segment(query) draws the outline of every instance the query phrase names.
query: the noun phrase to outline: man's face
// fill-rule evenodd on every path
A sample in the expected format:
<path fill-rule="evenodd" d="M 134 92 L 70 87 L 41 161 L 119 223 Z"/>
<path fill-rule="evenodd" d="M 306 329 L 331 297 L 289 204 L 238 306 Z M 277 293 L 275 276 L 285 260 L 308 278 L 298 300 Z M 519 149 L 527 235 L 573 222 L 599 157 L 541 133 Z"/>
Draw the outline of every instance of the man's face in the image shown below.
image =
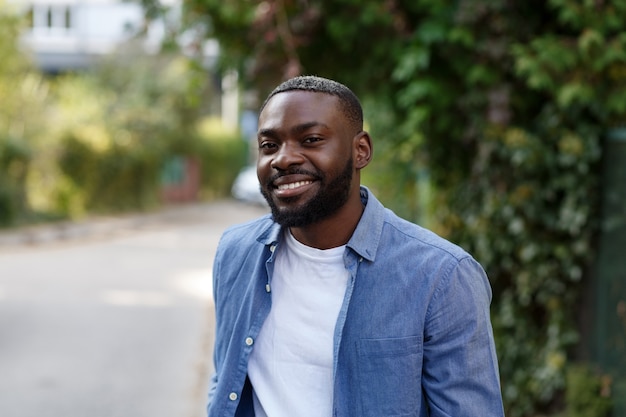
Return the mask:
<path fill-rule="evenodd" d="M 309 225 L 333 215 L 345 204 L 353 187 L 353 164 L 352 139 L 356 133 L 339 108 L 339 99 L 327 94 L 295 90 L 273 96 L 260 114 L 258 135 L 259 153 L 257 168 L 262 193 L 270 205 L 275 221 L 286 227 L 300 227 Z"/>

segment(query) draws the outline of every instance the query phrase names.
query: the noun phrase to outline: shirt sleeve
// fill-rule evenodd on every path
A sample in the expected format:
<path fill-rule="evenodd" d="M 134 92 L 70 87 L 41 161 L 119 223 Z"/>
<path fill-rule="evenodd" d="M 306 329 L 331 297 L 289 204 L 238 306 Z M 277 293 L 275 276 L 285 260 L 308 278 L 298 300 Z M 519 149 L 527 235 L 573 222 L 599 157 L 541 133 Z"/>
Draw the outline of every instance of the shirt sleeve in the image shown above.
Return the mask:
<path fill-rule="evenodd" d="M 216 372 L 214 372 L 211 376 L 209 383 L 208 395 L 207 406 L 207 414 L 213 400 L 217 386 L 218 377 Z"/>
<path fill-rule="evenodd" d="M 431 417 L 496 416 L 504 416 L 497 360 L 489 312 L 491 297 L 491 288 L 485 273 L 481 266 L 470 257 L 461 260 L 444 272 L 428 307 L 424 339 L 423 386 Z"/>
<path fill-rule="evenodd" d="M 217 300 L 220 269 L 220 265 L 222 257 L 222 241 L 224 237 L 222 236 L 215 255 L 212 270 L 212 296 L 214 305 L 215 317 L 216 321 L 215 326 L 215 337 L 218 338 L 217 331 L 218 302 Z M 210 415 L 210 410 L 211 406 L 214 401 L 218 383 L 218 374 L 217 370 L 220 368 L 220 364 L 218 363 L 217 346 L 216 342 L 213 347 L 213 361 L 215 370 L 211 375 L 209 382 L 207 398 L 207 415 Z"/>

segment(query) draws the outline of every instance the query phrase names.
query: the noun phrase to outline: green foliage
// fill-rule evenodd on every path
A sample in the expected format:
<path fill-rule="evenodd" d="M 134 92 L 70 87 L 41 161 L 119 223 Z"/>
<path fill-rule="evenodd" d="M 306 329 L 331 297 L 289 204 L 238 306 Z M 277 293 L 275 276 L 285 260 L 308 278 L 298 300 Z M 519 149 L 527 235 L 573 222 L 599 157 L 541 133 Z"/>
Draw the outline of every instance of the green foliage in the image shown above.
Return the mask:
<path fill-rule="evenodd" d="M 582 365 L 571 366 L 571 368 L 567 373 L 566 406 L 566 417 L 607 417 L 611 411 L 612 405 L 610 397 L 610 387 L 611 381 L 609 377 L 598 375 L 587 367 Z"/>
<path fill-rule="evenodd" d="M 2 62 L 2 66 L 0 66 L 0 74 L 4 77 L 11 75 L 16 75 L 27 67 L 27 63 L 25 58 L 19 51 L 16 41 L 18 38 L 21 26 L 21 22 L 17 13 L 4 0 L 0 0 L 0 31 L 3 41 L 0 45 L 0 62 Z M 7 86 L 3 86 L 3 92 L 6 92 Z"/>
<path fill-rule="evenodd" d="M 25 183 L 28 166 L 31 158 L 30 150 L 25 142 L 8 137 L 0 137 L 0 171 L 2 174 L 0 177 L 0 226 L 5 226 L 12 223 L 19 215 L 25 206 Z"/>
<path fill-rule="evenodd" d="M 32 69 L 27 59 L 17 47 L 17 42 L 21 21 L 10 7 L 0 0 L 0 73 L 0 226 L 5 226 L 21 220 L 28 215 L 26 188 L 27 188 L 27 175 L 33 160 L 35 149 L 40 146 L 45 116 L 43 109 L 47 94 L 43 81 Z"/>
<path fill-rule="evenodd" d="M 463 45 L 440 43 L 431 52 L 443 67 L 454 70 L 443 80 L 434 65 L 423 71 L 426 77 L 435 76 L 442 88 L 432 88 L 432 94 L 414 101 L 429 108 L 431 117 L 412 122 L 414 128 L 425 133 L 429 166 L 437 185 L 437 217 L 441 232 L 472 252 L 488 271 L 494 291 L 493 321 L 501 367 L 503 391 L 507 414 L 514 417 L 551 412 L 558 409 L 571 349 L 578 341 L 575 309 L 583 287 L 581 283 L 593 257 L 593 238 L 598 225 L 598 215 L 601 139 L 608 125 L 624 119 L 625 88 L 611 76 L 616 65 L 624 65 L 623 56 L 606 45 L 617 43 L 616 50 L 626 51 L 618 35 L 609 25 L 580 28 L 561 27 L 556 20 L 519 22 L 520 11 L 502 2 L 474 2 L 475 10 L 466 10 L 460 23 L 474 34 L 472 42 Z M 612 4 L 591 4 L 586 8 L 575 7 L 568 16 L 610 13 Z M 568 14 L 556 4 L 542 9 L 535 5 L 543 16 Z M 413 110 L 400 104 L 399 111 L 409 114 Z M 439 54 L 452 48 L 455 55 L 448 57 Z M 445 95 L 449 100 L 436 99 L 436 95 Z M 445 94 L 455 88 L 457 94 Z"/>
<path fill-rule="evenodd" d="M 246 165 L 248 154 L 248 144 L 233 131 L 229 132 L 220 127 L 218 121 L 210 119 L 205 119 L 200 121 L 197 132 L 198 137 L 197 147 L 194 153 L 201 159 L 201 177 L 202 183 L 201 198 L 208 199 L 222 197 L 230 195 L 231 187 L 238 173 Z"/>
<path fill-rule="evenodd" d="M 500 360 L 504 395 L 511 410 L 508 415 L 529 415 L 533 411 L 527 398 L 535 398 L 537 409 L 550 406 L 555 396 L 563 389 L 568 350 L 578 339 L 573 319 L 581 288 L 580 282 L 592 255 L 593 220 L 596 214 L 598 180 L 595 174 L 600 152 L 598 127 L 588 126 L 586 130 L 575 131 L 572 121 L 565 120 L 553 112 L 546 111 L 539 129 L 533 133 L 516 127 L 498 128 L 484 134 L 470 178 L 452 189 L 450 194 L 441 194 L 439 204 L 445 207 L 440 213 L 441 222 L 455 240 L 472 251 L 489 273 L 494 291 L 493 323 Z"/>
<path fill-rule="evenodd" d="M 58 105 L 60 164 L 62 173 L 66 178 L 58 184 L 67 184 L 58 194 L 58 209 L 65 210 L 73 208 L 68 214 L 73 216 L 95 211 L 118 211 L 133 208 L 149 208 L 155 206 L 158 200 L 158 174 L 177 123 L 176 116 L 169 103 L 164 103 L 167 87 L 162 87 L 155 81 L 160 78 L 149 72 L 149 66 L 142 67 L 140 62 L 131 70 L 107 65 L 101 74 L 93 75 L 84 74 L 64 77 L 58 80 L 54 90 Z"/>
<path fill-rule="evenodd" d="M 625 7 L 619 2 L 614 2 L 601 8 L 593 5 L 582 7 L 562 2 L 554 1 L 554 5 L 560 5 L 559 16 L 573 33 L 568 35 L 551 34 L 535 38 L 528 44 L 517 44 L 512 48 L 517 73 L 526 80 L 528 86 L 551 96 L 563 112 L 573 109 L 585 110 L 598 120 L 608 124 L 623 123 L 626 111 L 626 34 L 621 26 L 616 26 L 616 9 Z M 588 20 L 592 22 L 594 26 L 586 26 Z M 622 17 L 620 21 L 622 25 L 626 19 Z"/>
<path fill-rule="evenodd" d="M 192 0 L 188 5 L 196 19 L 205 13 L 209 35 L 220 38 L 227 63 L 243 69 L 261 95 L 283 78 L 303 72 L 325 76 L 346 83 L 364 98 L 376 149 L 372 173 L 364 175 L 382 194 L 384 200 L 402 214 L 414 218 L 423 217 L 423 182 L 419 174 L 427 167 L 435 191 L 429 217 L 439 232 L 473 252 L 486 269 L 494 285 L 493 322 L 500 359 L 505 408 L 509 416 L 518 417 L 559 412 L 574 348 L 579 341 L 575 313 L 594 253 L 593 238 L 598 226 L 602 139 L 608 128 L 626 124 L 626 3 L 621 0 L 587 1 L 563 0 L 513 2 L 502 0 L 438 0 L 384 1 L 323 0 L 312 2 L 277 0 L 254 3 L 243 1 Z"/>
<path fill-rule="evenodd" d="M 60 163 L 63 172 L 72 185 L 68 193 L 60 192 L 59 197 L 60 208 L 76 210 L 67 214 L 76 215 L 91 212 L 127 211 L 134 209 L 145 209 L 157 206 L 158 200 L 159 174 L 164 155 L 153 148 L 138 145 L 120 146 L 116 144 L 100 151 L 91 147 L 80 138 L 70 134 L 64 138 L 62 156 Z M 76 200 L 83 202 L 84 206 L 80 206 Z"/>
<path fill-rule="evenodd" d="M 56 210 L 75 216 L 87 213 L 150 209 L 160 204 L 161 170 L 172 156 L 199 157 L 206 172 L 219 163 L 219 157 L 232 162 L 233 158 L 228 152 L 239 153 L 230 143 L 238 143 L 235 139 L 221 141 L 212 136 L 202 136 L 198 130 L 198 122 L 203 110 L 199 104 L 205 103 L 208 85 L 200 78 L 199 69 L 185 58 L 162 56 L 130 59 L 123 55 L 105 62 L 93 73 L 67 76 L 58 80 L 54 89 L 58 105 L 58 118 L 61 127 L 57 132 L 60 142 L 60 162 L 62 180 L 58 181 L 59 189 L 54 198 Z M 223 195 L 223 175 L 204 175 L 206 195 Z M 241 164 L 232 164 L 228 172 L 233 178 Z M 222 138 L 230 136 L 222 132 L 216 136 Z"/>
<path fill-rule="evenodd" d="M 215 104 L 211 80 L 199 63 L 175 53 L 146 56 L 133 43 L 112 55 L 88 72 L 64 75 L 53 79 L 45 79 L 32 69 L 27 59 L 17 48 L 20 19 L 0 2 L 0 95 L 2 102 L 0 109 L 0 226 L 6 226 L 43 219 L 77 217 L 95 213 L 151 209 L 160 204 L 161 172 L 166 161 L 177 155 L 199 158 L 203 169 L 201 196 L 207 198 L 228 195 L 231 182 L 246 159 L 245 144 L 234 132 L 213 129 L 209 132 L 199 126 L 201 117 L 212 111 Z"/>

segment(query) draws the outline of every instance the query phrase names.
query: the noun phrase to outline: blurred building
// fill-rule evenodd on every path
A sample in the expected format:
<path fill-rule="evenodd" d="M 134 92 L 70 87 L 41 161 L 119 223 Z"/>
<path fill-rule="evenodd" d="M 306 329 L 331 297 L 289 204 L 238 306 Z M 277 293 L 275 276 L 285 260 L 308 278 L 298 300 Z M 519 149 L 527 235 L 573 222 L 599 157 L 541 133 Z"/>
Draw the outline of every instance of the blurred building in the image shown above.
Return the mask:
<path fill-rule="evenodd" d="M 90 66 L 94 59 L 112 52 L 122 44 L 143 32 L 142 41 L 147 52 L 157 49 L 163 37 L 163 22 L 156 22 L 146 25 L 142 8 L 138 3 L 123 2 L 116 0 L 11 0 L 27 18 L 27 28 L 22 36 L 22 43 L 25 49 L 30 52 L 39 68 L 44 71 L 54 73 L 86 68 Z"/>
<path fill-rule="evenodd" d="M 148 21 L 140 3 L 120 0 L 9 0 L 27 18 L 27 28 L 22 36 L 23 47 L 32 54 L 34 61 L 43 72 L 54 73 L 87 68 L 98 58 L 110 53 L 132 40 L 140 44 L 145 52 L 151 54 L 159 51 L 168 31 L 178 24 L 180 0 L 168 0 L 168 13 Z M 183 34 L 178 40 L 184 51 L 203 55 L 208 66 L 214 63 L 219 51 L 217 43 L 211 40 L 205 41 L 199 46 L 197 40 Z"/>

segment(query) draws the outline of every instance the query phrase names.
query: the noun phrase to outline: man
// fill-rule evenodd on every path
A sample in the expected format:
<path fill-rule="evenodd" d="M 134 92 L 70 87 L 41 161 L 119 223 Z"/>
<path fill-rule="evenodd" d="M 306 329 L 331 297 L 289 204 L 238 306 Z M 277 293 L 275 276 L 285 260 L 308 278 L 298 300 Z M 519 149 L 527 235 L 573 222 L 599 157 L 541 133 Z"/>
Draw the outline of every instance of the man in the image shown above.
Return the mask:
<path fill-rule="evenodd" d="M 306 76 L 288 80 L 271 92 L 259 115 L 257 172 L 262 192 L 271 209 L 271 215 L 225 231 L 216 254 L 213 283 L 216 312 L 215 370 L 209 394 L 209 417 L 242 416 L 297 417 L 398 416 L 503 416 L 498 369 L 489 314 L 491 290 L 483 268 L 462 249 L 418 226 L 401 219 L 381 205 L 367 188 L 360 186 L 360 172 L 373 157 L 370 135 L 364 131 L 361 104 L 346 86 L 323 78 Z"/>

